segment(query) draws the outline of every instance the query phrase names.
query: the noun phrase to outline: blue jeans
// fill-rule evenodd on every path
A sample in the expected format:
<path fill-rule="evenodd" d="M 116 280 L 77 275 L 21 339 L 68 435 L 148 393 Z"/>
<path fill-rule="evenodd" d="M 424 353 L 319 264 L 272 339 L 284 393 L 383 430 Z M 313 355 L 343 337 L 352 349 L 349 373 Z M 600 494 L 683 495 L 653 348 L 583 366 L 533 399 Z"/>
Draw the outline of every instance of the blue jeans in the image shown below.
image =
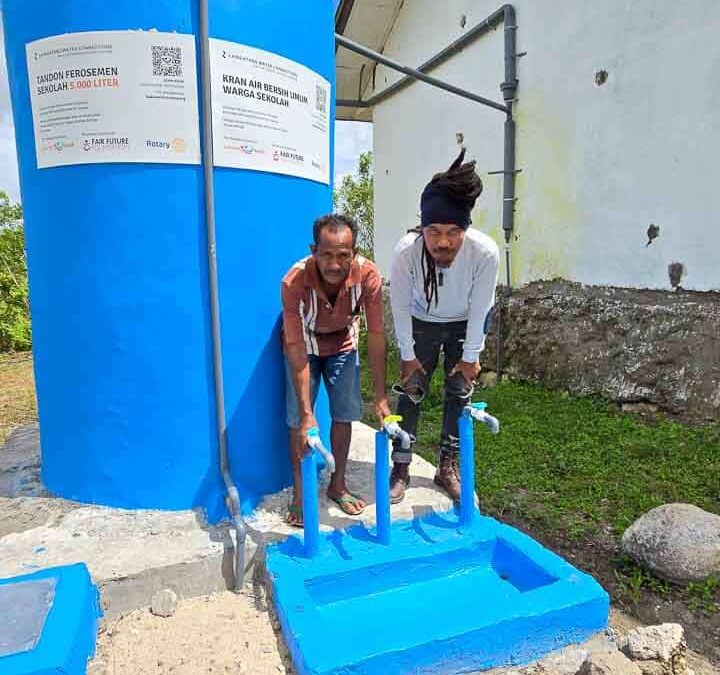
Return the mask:
<path fill-rule="evenodd" d="M 310 394 L 311 404 L 314 409 L 321 377 L 325 384 L 329 400 L 331 417 L 334 422 L 347 423 L 360 420 L 362 416 L 362 401 L 360 387 L 359 355 L 356 350 L 323 357 L 308 355 L 310 374 Z M 301 425 L 297 397 L 288 360 L 285 357 L 286 385 L 286 401 L 287 411 L 286 422 L 288 427 L 297 429 Z"/>

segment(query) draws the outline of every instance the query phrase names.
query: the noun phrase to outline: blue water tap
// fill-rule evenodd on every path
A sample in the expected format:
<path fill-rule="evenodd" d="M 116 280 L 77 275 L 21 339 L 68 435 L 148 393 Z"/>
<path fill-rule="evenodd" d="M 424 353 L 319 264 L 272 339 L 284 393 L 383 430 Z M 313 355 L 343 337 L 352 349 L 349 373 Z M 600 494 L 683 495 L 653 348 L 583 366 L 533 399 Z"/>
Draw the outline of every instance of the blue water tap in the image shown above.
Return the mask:
<path fill-rule="evenodd" d="M 471 525 L 476 515 L 475 498 L 474 446 L 473 419 L 486 425 L 492 434 L 498 434 L 500 425 L 497 419 L 486 412 L 487 405 L 484 401 L 466 405 L 459 420 L 460 448 L 461 496 L 460 501 L 460 521 L 462 526 L 467 527 Z"/>

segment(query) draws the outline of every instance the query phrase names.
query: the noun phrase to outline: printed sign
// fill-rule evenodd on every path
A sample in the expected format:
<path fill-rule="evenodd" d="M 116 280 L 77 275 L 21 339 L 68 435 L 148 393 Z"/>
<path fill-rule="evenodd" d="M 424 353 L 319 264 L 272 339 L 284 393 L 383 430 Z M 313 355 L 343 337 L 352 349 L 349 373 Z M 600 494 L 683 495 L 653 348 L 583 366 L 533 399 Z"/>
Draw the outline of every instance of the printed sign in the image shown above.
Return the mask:
<path fill-rule="evenodd" d="M 226 41 L 210 39 L 213 110 L 213 141 L 215 165 L 291 175 L 330 184 L 330 83 L 318 74 L 293 61 L 266 51 Z"/>
<path fill-rule="evenodd" d="M 27 44 L 26 48 L 38 168 L 97 163 L 124 162 L 200 164 L 200 151 L 195 43 L 193 35 L 147 31 L 104 31 L 68 34 L 46 38 Z"/>

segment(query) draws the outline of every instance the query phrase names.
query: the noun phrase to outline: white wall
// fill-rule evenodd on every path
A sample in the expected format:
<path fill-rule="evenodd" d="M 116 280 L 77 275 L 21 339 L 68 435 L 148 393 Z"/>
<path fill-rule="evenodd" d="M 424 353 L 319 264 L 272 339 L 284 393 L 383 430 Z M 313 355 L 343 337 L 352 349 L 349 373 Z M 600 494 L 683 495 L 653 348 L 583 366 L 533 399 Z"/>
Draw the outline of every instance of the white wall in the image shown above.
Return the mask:
<path fill-rule="evenodd" d="M 516 0 L 519 52 L 529 52 L 518 62 L 518 162 L 516 238 L 513 244 L 513 283 L 560 276 L 583 283 L 638 287 L 670 288 L 666 267 L 672 262 L 682 262 L 688 271 L 682 287 L 705 290 L 720 288 L 720 208 L 717 204 L 720 148 L 720 4 L 715 0 L 608 0 L 601 2 Z M 419 193 L 434 172 L 447 167 L 457 150 L 455 132 L 461 132 L 482 173 L 502 169 L 503 114 L 416 82 L 375 109 L 374 139 L 376 170 L 376 258 L 386 273 L 392 247 L 404 231 L 418 223 Z M 413 0 L 404 4 L 384 52 L 410 66 L 419 64 L 461 34 L 460 16 L 467 15 L 466 31 L 500 6 L 488 0 Z M 499 83 L 504 79 L 502 25 L 432 73 L 500 102 Z M 473 215 L 475 225 L 501 241 L 502 176 L 484 176 L 485 190 Z M 397 79 L 399 75 L 379 65 L 376 78 L 378 88 Z M 660 237 L 647 248 L 645 234 L 650 222 L 660 226 Z M 606 69 L 610 77 L 604 86 L 595 85 L 595 71 Z"/>

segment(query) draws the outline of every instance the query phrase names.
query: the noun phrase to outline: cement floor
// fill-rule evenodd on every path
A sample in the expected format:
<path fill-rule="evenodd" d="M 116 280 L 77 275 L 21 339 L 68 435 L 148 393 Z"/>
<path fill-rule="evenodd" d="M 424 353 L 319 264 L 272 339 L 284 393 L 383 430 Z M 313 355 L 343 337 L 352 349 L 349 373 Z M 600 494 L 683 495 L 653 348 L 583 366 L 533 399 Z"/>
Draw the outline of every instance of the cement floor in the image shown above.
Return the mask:
<path fill-rule="evenodd" d="M 14 576 L 57 565 L 85 562 L 101 591 L 103 606 L 109 619 L 149 605 L 152 594 L 163 588 L 171 588 L 182 598 L 190 598 L 228 590 L 232 581 L 233 536 L 226 526 L 209 527 L 197 511 L 167 512 L 149 510 L 133 511 L 80 504 L 52 497 L 44 489 L 40 480 L 39 432 L 36 424 L 15 431 L 0 452 L 0 578 Z M 322 529 L 343 528 L 361 521 L 369 524 L 374 522 L 374 431 L 365 425 L 355 424 L 347 479 L 353 491 L 363 496 L 370 505 L 360 518 L 347 516 L 321 492 L 320 507 Z M 267 498 L 248 522 L 251 531 L 246 544 L 247 580 L 253 579 L 253 568 L 262 558 L 262 544 L 299 531 L 285 524 L 284 517 L 291 493 L 284 491 Z M 451 501 L 433 485 L 434 467 L 418 456 L 412 464 L 412 485 L 404 502 L 392 509 L 393 518 L 410 518 L 431 509 L 449 509 Z"/>

